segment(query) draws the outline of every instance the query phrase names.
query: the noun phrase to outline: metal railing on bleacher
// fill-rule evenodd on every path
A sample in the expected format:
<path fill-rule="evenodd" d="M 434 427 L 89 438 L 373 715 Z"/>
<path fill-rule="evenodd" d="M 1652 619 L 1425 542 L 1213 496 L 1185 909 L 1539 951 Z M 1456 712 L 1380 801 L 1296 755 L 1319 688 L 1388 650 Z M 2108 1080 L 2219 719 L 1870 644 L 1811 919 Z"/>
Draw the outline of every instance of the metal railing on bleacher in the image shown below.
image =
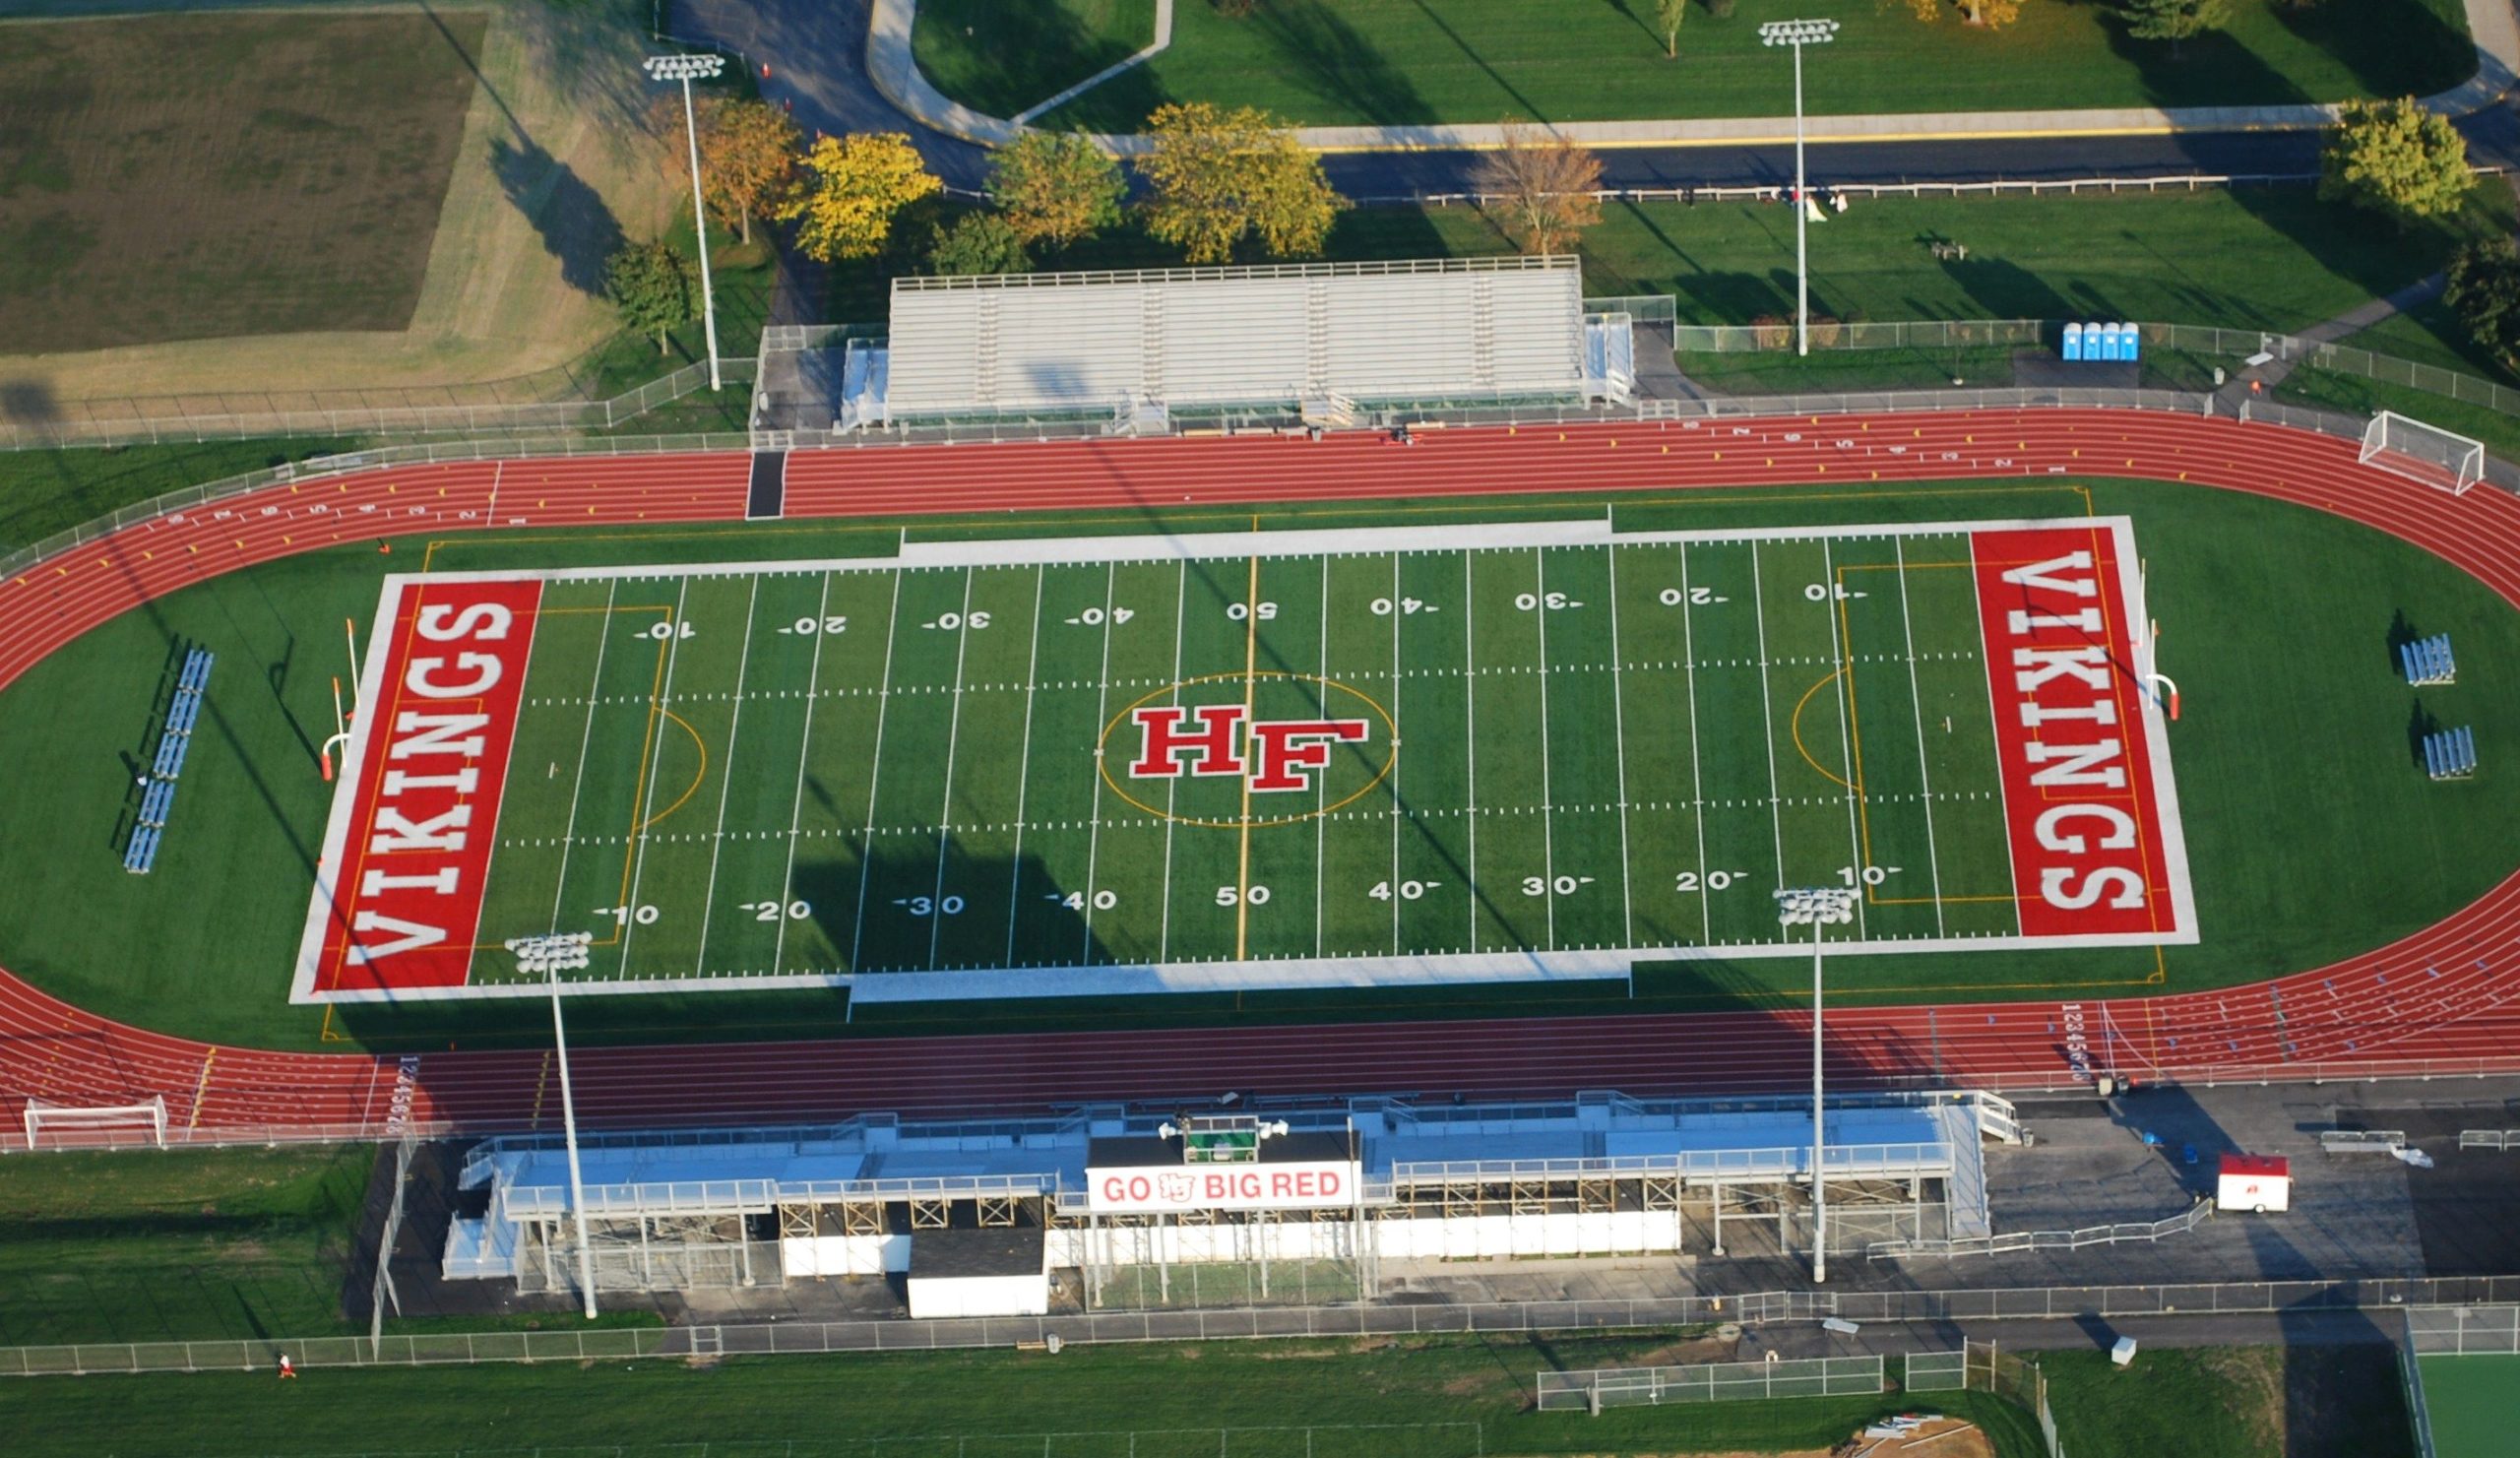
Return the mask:
<path fill-rule="evenodd" d="M 200 711 L 215 656 L 206 649 L 195 648 L 188 651 L 147 773 L 140 776 L 141 800 L 126 848 L 124 865 L 127 872 L 146 875 L 153 869 Z"/>

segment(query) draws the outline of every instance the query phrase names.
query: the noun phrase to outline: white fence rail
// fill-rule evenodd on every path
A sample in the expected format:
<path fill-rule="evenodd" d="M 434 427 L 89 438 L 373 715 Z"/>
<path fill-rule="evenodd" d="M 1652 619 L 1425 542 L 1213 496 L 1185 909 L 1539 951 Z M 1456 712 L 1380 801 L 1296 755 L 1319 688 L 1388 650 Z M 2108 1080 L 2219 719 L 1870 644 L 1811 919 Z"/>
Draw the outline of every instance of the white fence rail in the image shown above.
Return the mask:
<path fill-rule="evenodd" d="M 2020 1232 L 1962 1238 L 1874 1241 L 1867 1249 L 1873 1259 L 1930 1256 L 1987 1255 L 2039 1250 L 2077 1250 L 2096 1245 L 2155 1241 L 2167 1236 L 2186 1233 L 2210 1218 L 2215 1208 L 2212 1199 L 2199 1199 L 2187 1212 L 2151 1223 L 2120 1223 L 2067 1231 Z"/>
<path fill-rule="evenodd" d="M 2406 1310 L 2408 1334 L 2412 1350 L 2419 1356 L 2455 1355 L 2520 1355 L 2520 1305 L 2468 1305 L 2409 1306 Z"/>
<path fill-rule="evenodd" d="M 1800 1360 L 1539 1372 L 1536 1382 L 1536 1405 L 1540 1411 L 1585 1411 L 1597 1414 L 1610 1407 L 1876 1394 L 1884 1389 L 1884 1361 L 1880 1355 Z"/>

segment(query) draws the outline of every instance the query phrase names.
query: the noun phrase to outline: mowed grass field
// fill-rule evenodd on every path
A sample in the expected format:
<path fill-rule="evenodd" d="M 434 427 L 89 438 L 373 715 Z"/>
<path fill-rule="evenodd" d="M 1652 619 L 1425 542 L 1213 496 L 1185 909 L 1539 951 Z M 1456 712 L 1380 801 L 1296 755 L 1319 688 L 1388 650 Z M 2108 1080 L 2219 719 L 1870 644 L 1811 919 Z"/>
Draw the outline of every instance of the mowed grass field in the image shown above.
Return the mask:
<path fill-rule="evenodd" d="M 2520 1398 L 2514 1398 L 2514 1382 L 2520 1379 L 2520 1360 L 2506 1355 L 2475 1355 L 2467 1356 L 2429 1356 L 2419 1359 L 2430 1442 L 2428 1451 L 2440 1458 L 2493 1458 L 2510 1450 L 2514 1422 L 2520 1422 Z"/>
<path fill-rule="evenodd" d="M 1608 503 L 1571 498 L 1290 507 L 1115 518 L 1098 513 L 914 523 L 913 542 L 1047 535 L 1304 528 L 1560 520 L 1612 505 L 1620 531 L 1774 533 L 1777 529 L 2123 514 L 2133 521 L 2163 632 L 2163 666 L 2183 687 L 2184 717 L 2170 732 L 2203 938 L 2196 946 L 1833 957 L 1833 997 L 1873 1000 L 2015 997 L 2059 988 L 2090 996 L 2222 986 L 2316 966 L 2421 928 L 2474 898 L 2520 861 L 2520 779 L 2494 770 L 2455 787 L 2426 782 L 2408 735 L 2424 720 L 2475 725 L 2481 746 L 2520 741 L 2520 617 L 2490 592 L 2417 548 L 2316 511 L 2190 485 L 2098 480 L 1635 492 Z M 525 1005 L 337 1013 L 285 1003 L 332 792 L 314 774 L 314 748 L 329 729 L 342 621 L 371 615 L 389 570 L 543 570 L 556 564 L 671 567 L 890 555 L 901 528 L 867 522 L 405 539 L 390 557 L 367 545 L 276 561 L 183 591 L 87 633 L 0 693 L 0 761 L 15 766 L 0 879 L 47 892 L 0 900 L 0 965 L 80 1005 L 139 1024 L 248 1045 L 324 1047 L 345 1037 L 384 1050 L 548 1038 Z M 1216 1022 L 1692 1010 L 1787 998 L 1801 969 L 1792 960 L 1720 959 L 1639 968 L 1632 1001 L 1620 983 L 1404 992 L 1200 994 L 851 1009 L 836 990 L 685 993 L 583 999 L 571 1030 L 583 1038 L 642 1041 L 1056 1027 L 1161 1027 Z M 158 681 L 183 642 L 211 646 L 220 665 L 163 854 L 151 877 L 124 874 L 117 842 Z M 2393 634 L 2447 632 L 2459 646 L 2460 684 L 2415 692 L 2394 671 Z M 1309 936 L 1308 885 L 1295 882 L 1282 911 Z M 835 797 L 834 823 L 862 833 L 866 806 Z M 791 805 L 797 758 L 766 792 Z M 916 814 L 931 826 L 939 784 Z M 1169 655 L 1133 675 L 1170 673 Z"/>
<path fill-rule="evenodd" d="M 1776 945 L 1775 886 L 1869 883 L 1851 940 L 2004 937 L 2016 929 L 1968 534 L 1937 530 L 1528 546 L 1437 528 L 1393 534 L 1386 550 L 1138 560 L 575 578 L 545 583 L 472 982 L 517 981 L 505 938 L 560 929 L 597 933 L 588 983 L 815 977 L 858 973 L 1507 954 L 1497 972 L 1529 974 L 1536 954 Z M 1247 791 L 1247 775 L 1139 777 L 1139 709 L 1217 705 L 1265 721 L 1354 720 L 1364 728 L 1298 790 Z M 1002 983 L 1011 995 L 1059 985 L 1040 978 Z"/>
<path fill-rule="evenodd" d="M 1044 124 L 1096 131 L 1134 131 L 1157 103 L 1195 100 L 1257 105 L 1307 126 L 1491 123 L 1504 116 L 1554 121 L 1791 115 L 1791 60 L 1760 45 L 1756 26 L 1775 15 L 1749 5 L 1723 19 L 1692 3 L 1670 61 L 1647 0 L 1538 6 L 1522 0 L 1265 0 L 1244 18 L 1204 3 L 1176 5 L 1171 47 L 1046 115 Z M 1990 33 L 1946 6 L 1934 25 L 1869 0 L 1818 0 L 1794 14 L 1841 22 L 1835 42 L 1807 57 L 1807 105 L 1813 115 L 1938 110 L 2272 104 L 2434 92 L 2460 83 L 2476 69 L 2458 0 L 2391 0 L 2292 7 L 2277 0 L 2236 0 L 2227 26 L 2172 46 L 2128 36 L 2121 12 L 2105 5 L 2026 5 L 2018 22 Z M 1008 53 L 920 15 L 920 58 L 933 79 L 973 103 L 1038 102 L 1090 73 L 1109 42 L 1111 0 L 1016 0 L 1039 48 Z"/>
<path fill-rule="evenodd" d="M 474 82 L 469 57 L 479 55 L 486 13 L 460 9 L 441 12 L 165 16 L 7 25 L 0 52 L 0 338 L 10 353 L 49 353 L 170 341 L 311 331 L 401 331 L 413 315 Z"/>

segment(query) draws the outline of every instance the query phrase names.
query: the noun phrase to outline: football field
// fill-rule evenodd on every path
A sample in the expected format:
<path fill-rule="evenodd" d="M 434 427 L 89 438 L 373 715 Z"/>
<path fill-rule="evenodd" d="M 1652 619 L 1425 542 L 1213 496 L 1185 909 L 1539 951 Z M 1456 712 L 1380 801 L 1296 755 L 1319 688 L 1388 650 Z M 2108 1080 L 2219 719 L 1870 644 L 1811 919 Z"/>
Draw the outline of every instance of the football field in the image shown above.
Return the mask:
<path fill-rule="evenodd" d="M 407 576 L 389 579 L 370 640 L 355 738 L 336 800 L 297 972 L 300 999 L 534 994 L 507 941 L 551 932 L 588 934 L 587 966 L 563 974 L 587 991 L 847 983 L 860 999 L 1622 976 L 1637 959 L 1800 954 L 1809 936 L 1778 927 L 1779 886 L 1859 887 L 1856 918 L 1830 943 L 1878 951 L 2188 942 L 2196 935 L 2167 752 L 2133 648 L 2142 616 L 2130 527 L 2121 519 L 1621 535 L 1599 519 L 1506 526 L 913 543 L 880 560 Z"/>

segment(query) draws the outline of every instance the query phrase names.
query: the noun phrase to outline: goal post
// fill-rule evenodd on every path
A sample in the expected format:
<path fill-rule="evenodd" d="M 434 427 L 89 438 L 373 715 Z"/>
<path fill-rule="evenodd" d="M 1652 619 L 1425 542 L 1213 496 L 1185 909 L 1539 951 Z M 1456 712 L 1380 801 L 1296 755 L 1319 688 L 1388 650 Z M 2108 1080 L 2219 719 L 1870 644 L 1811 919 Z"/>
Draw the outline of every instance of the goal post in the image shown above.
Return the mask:
<path fill-rule="evenodd" d="M 2364 464 L 2460 495 L 2468 491 L 2483 476 L 2485 451 L 2481 442 L 2392 412 L 2382 411 L 2367 423 L 2358 458 Z"/>
<path fill-rule="evenodd" d="M 167 1141 L 167 1115 L 162 1095 L 144 1102 L 109 1106 L 69 1106 L 30 1099 L 23 1113 L 28 1150 L 44 1148 L 43 1140 L 46 1131 L 54 1132 L 54 1148 L 100 1148 L 146 1143 L 164 1149 Z"/>

